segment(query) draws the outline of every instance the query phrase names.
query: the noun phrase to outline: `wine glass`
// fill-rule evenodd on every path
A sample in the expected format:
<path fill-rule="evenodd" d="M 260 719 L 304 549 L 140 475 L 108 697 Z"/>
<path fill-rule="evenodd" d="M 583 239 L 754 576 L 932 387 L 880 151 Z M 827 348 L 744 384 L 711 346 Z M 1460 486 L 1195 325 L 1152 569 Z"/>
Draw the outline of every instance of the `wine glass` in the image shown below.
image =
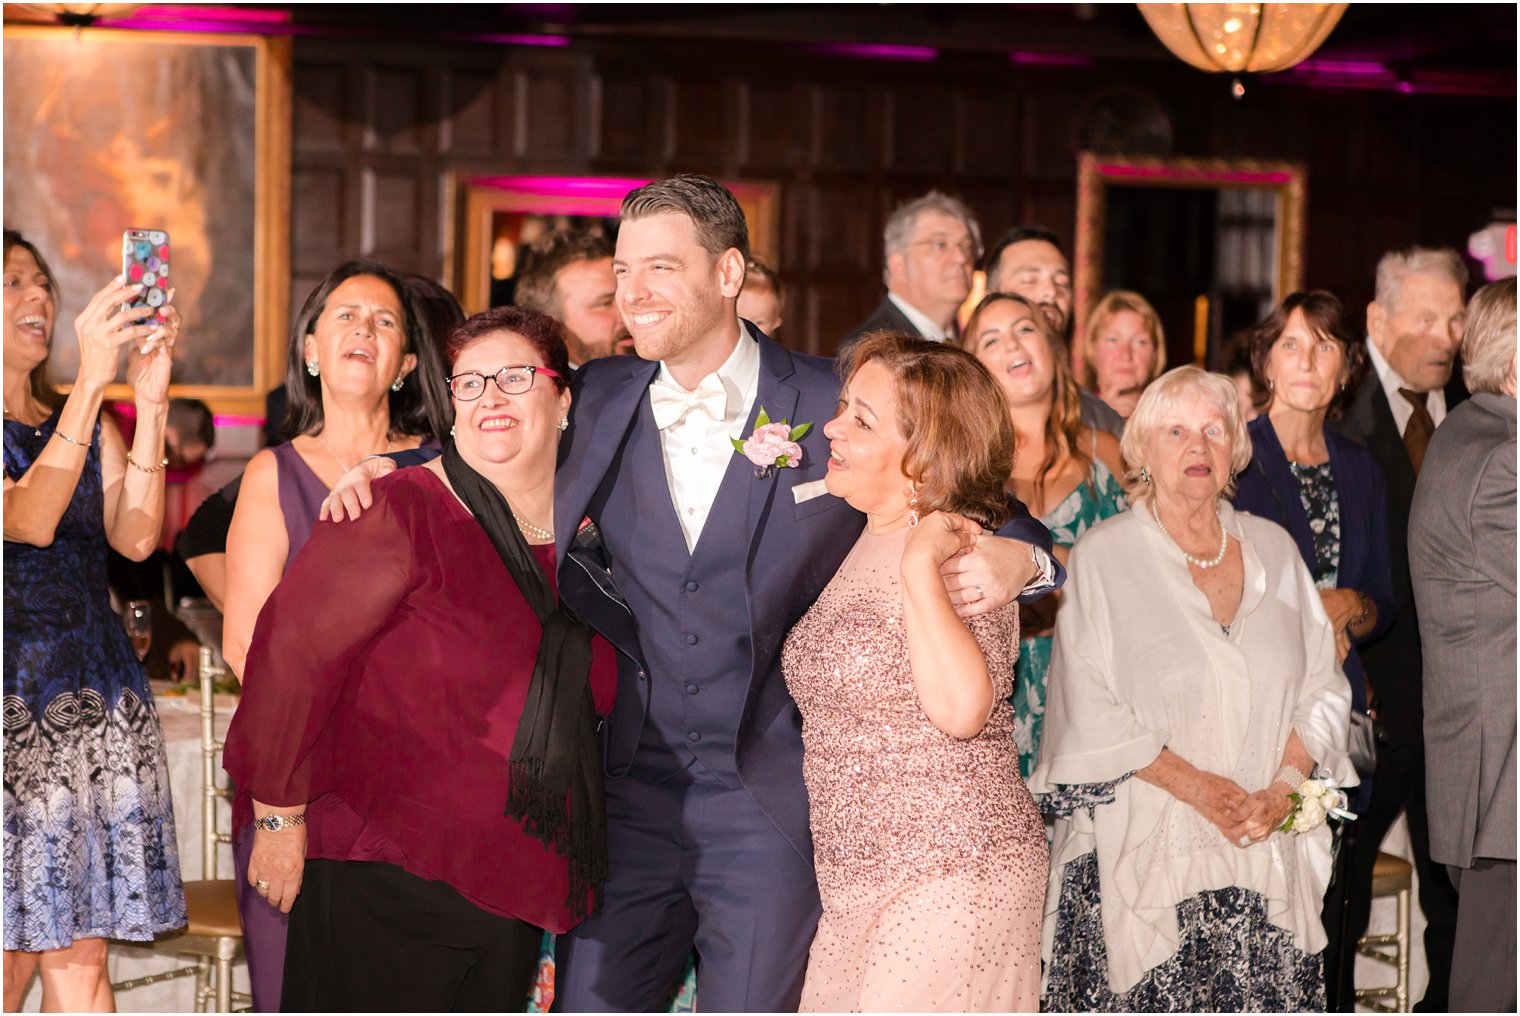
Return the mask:
<path fill-rule="evenodd" d="M 151 644 L 151 600 L 132 600 L 127 603 L 124 618 L 125 628 L 140 661 L 148 654 Z"/>

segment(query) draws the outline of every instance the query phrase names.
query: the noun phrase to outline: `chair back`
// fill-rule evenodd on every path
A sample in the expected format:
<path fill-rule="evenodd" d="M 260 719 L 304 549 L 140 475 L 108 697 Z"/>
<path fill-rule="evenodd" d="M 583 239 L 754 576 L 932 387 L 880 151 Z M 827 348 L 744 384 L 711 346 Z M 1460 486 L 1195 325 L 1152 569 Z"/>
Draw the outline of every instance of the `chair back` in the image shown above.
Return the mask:
<path fill-rule="evenodd" d="M 223 844 L 231 845 L 231 833 L 219 831 L 218 802 L 231 799 L 231 788 L 222 783 L 219 774 L 221 770 L 219 757 L 225 742 L 218 738 L 216 728 L 215 684 L 227 674 L 226 667 L 216 664 L 212 648 L 202 644 L 200 649 L 199 666 L 201 697 L 202 809 L 202 879 L 213 880 L 217 878 L 217 847 Z"/>

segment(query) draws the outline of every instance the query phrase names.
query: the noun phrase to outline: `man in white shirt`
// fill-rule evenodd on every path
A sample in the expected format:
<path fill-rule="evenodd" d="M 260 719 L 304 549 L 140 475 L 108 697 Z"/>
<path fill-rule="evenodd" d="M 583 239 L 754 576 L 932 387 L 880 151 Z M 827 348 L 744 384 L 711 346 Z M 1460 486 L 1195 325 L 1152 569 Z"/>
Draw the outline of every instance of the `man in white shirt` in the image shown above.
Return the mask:
<path fill-rule="evenodd" d="M 898 331 L 936 341 L 954 340 L 956 328 L 956 312 L 972 291 L 972 273 L 980 253 L 980 229 L 972 213 L 961 201 L 937 191 L 932 191 L 897 208 L 889 217 L 884 230 L 885 261 L 883 275 L 888 291 L 879 307 L 839 345 L 839 354 L 863 334 L 879 330 Z"/>
<path fill-rule="evenodd" d="M 1425 796 L 1421 642 L 1409 570 L 1408 529 L 1416 479 L 1432 433 L 1450 409 L 1467 394 L 1452 370 L 1464 331 L 1467 268 L 1454 250 L 1417 248 L 1385 254 L 1378 264 L 1375 300 L 1367 307 L 1367 350 L 1372 367 L 1337 429 L 1368 447 L 1385 475 L 1388 495 L 1388 528 L 1396 610 L 1390 627 L 1359 649 L 1380 734 L 1371 801 L 1356 823 L 1347 889 L 1349 900 L 1345 929 L 1326 928 L 1339 956 L 1326 958 L 1330 1009 L 1350 1011 L 1355 942 L 1366 930 L 1371 901 L 1372 870 L 1381 840 L 1402 809 L 1407 815 L 1426 925 L 1425 946 L 1430 981 L 1419 1011 L 1445 1011 L 1455 927 L 1456 896 L 1444 867 L 1431 863 Z"/>

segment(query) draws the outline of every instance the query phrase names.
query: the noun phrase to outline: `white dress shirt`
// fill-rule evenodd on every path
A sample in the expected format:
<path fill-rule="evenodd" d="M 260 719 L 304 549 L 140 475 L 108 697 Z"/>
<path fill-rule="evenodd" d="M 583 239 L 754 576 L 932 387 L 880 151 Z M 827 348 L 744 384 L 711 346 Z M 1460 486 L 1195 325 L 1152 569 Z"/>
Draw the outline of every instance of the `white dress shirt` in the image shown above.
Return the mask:
<path fill-rule="evenodd" d="M 1404 433 L 1413 412 L 1412 405 L 1398 390 L 1409 386 L 1389 364 L 1369 337 L 1366 343 L 1367 353 L 1385 393 L 1400 435 Z M 1426 407 L 1435 425 L 1439 426 L 1445 417 L 1447 409 L 1443 388 L 1439 387 L 1427 393 Z"/>
<path fill-rule="evenodd" d="M 948 341 L 950 337 L 945 330 L 935 323 L 925 314 L 893 293 L 889 291 L 887 297 L 911 322 L 923 338 L 933 341 L 942 342 Z"/>
<path fill-rule="evenodd" d="M 759 346 L 740 322 L 740 338 L 732 354 L 713 376 L 722 386 L 727 402 L 721 419 L 715 419 L 699 405 L 686 412 L 680 419 L 659 431 L 668 485 L 689 552 L 693 552 L 731 459 L 736 453 L 729 438 L 741 438 L 756 398 L 760 363 Z M 666 386 L 683 395 L 689 391 L 678 384 L 663 362 L 652 386 Z"/>

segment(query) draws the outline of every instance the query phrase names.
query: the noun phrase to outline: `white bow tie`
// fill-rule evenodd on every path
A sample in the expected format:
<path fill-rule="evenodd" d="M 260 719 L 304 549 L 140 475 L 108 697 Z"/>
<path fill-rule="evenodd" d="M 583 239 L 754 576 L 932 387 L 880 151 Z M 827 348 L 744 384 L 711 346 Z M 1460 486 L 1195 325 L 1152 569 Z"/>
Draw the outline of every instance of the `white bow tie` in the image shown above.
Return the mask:
<path fill-rule="evenodd" d="M 688 392 L 669 382 L 658 380 L 650 387 L 651 406 L 657 427 L 664 430 L 679 422 L 694 409 L 704 412 L 714 421 L 723 422 L 727 408 L 727 393 L 717 374 L 710 374 L 703 378 L 696 390 Z"/>

